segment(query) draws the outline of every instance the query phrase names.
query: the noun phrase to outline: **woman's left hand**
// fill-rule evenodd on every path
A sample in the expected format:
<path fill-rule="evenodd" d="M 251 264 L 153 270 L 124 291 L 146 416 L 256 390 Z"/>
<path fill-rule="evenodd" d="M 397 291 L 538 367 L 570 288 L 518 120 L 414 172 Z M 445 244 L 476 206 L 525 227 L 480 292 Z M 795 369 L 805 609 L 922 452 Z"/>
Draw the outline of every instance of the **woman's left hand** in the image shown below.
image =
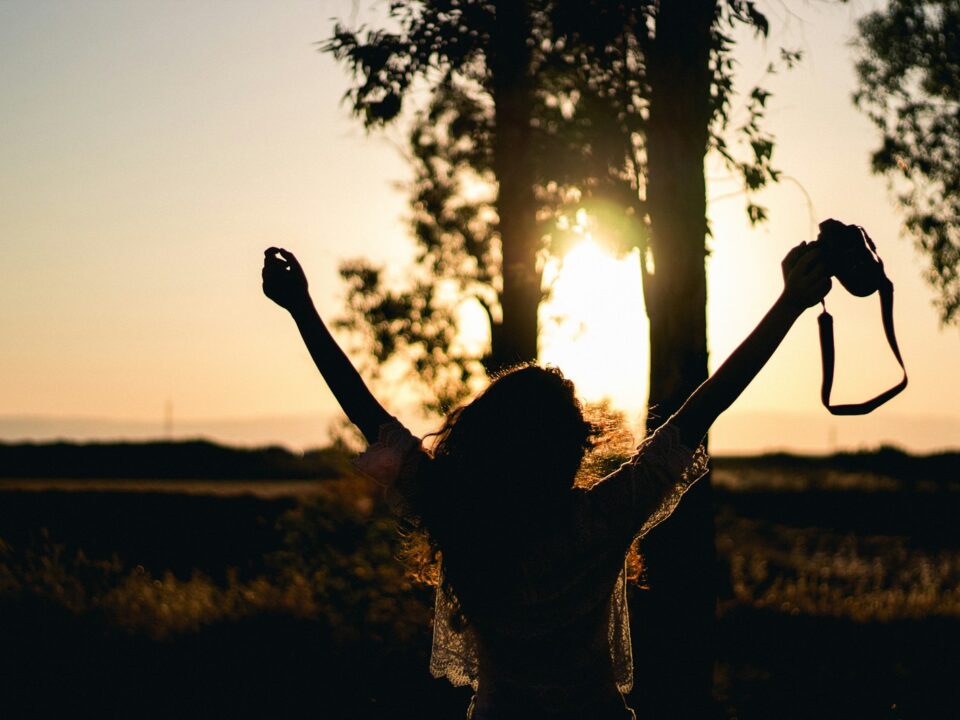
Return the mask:
<path fill-rule="evenodd" d="M 802 243 L 789 251 L 782 262 L 782 271 L 784 279 L 783 299 L 798 311 L 802 311 L 819 303 L 832 288 L 832 282 L 820 246 L 816 244 Z"/>

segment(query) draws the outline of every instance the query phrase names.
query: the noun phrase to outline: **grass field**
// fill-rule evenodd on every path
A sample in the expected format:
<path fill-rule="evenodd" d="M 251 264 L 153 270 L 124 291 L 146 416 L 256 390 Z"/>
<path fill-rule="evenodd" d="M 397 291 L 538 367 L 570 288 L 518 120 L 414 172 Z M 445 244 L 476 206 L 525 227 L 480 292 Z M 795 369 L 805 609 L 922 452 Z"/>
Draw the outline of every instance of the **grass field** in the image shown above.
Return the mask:
<path fill-rule="evenodd" d="M 197 717 L 462 718 L 466 694 L 428 677 L 430 592 L 410 582 L 397 562 L 394 526 L 369 486 L 357 479 L 303 485 L 301 499 L 252 485 L 212 494 L 188 485 L 26 489 L 9 483 L 0 494 L 0 717 Z M 821 474 L 811 483 L 809 470 L 746 468 L 720 461 L 716 471 L 718 561 L 724 578 L 719 607 L 720 654 L 716 679 L 719 718 L 952 718 L 960 700 L 956 674 L 960 653 L 960 492 L 952 485 L 912 487 L 879 475 Z"/>

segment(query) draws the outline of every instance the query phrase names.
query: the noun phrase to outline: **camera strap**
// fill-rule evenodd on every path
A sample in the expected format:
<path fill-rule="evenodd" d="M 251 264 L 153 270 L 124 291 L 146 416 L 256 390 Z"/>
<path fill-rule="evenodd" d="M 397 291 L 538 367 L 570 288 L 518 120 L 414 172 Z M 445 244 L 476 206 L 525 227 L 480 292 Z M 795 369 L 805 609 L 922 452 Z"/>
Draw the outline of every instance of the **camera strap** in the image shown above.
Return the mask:
<path fill-rule="evenodd" d="M 908 379 L 895 334 L 893 318 L 893 283 L 883 274 L 878 290 L 880 296 L 882 320 L 887 341 L 903 372 L 902 380 L 896 385 L 865 402 L 853 404 L 830 405 L 830 397 L 833 383 L 835 358 L 833 324 L 833 317 L 827 312 L 825 304 L 818 320 L 821 350 L 822 375 L 821 399 L 824 406 L 834 415 L 861 415 L 869 413 L 898 394 L 906 388 Z"/>

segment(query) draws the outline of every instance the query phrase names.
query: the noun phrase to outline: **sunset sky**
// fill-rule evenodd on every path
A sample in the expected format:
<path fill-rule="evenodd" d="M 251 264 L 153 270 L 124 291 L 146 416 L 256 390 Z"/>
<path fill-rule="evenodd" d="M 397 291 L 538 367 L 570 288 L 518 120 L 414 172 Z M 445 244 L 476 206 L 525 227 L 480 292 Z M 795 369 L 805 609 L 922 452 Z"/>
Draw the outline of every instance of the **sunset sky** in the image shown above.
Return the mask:
<path fill-rule="evenodd" d="M 0 11 L 0 438 L 105 435 L 162 435 L 167 413 L 177 434 L 203 434 L 243 443 L 283 442 L 294 447 L 321 444 L 337 408 L 302 347 L 292 322 L 261 294 L 259 272 L 264 247 L 277 244 L 297 252 L 322 315 L 332 320 L 340 311 L 343 289 L 335 272 L 340 261 L 362 255 L 387 265 L 397 280 L 414 253 L 405 219 L 403 126 L 368 136 L 340 101 L 350 79 L 316 44 L 331 33 L 333 17 L 377 22 L 386 5 L 334 0 L 307 2 L 149 2 L 6 0 Z M 864 224 L 875 240 L 896 288 L 897 331 L 912 381 L 904 394 L 867 418 L 832 418 L 820 406 L 816 310 L 806 312 L 773 360 L 714 430 L 715 451 L 755 451 L 775 447 L 819 451 L 896 443 L 921 452 L 960 444 L 960 331 L 939 328 L 932 290 L 920 280 L 924 261 L 904 238 L 884 180 L 869 174 L 869 156 L 878 134 L 851 103 L 854 21 L 878 2 L 827 3 L 765 3 L 773 31 L 766 44 L 746 37 L 738 47 L 740 85 L 753 86 L 781 45 L 805 51 L 800 67 L 771 79 L 769 126 L 776 136 L 775 164 L 788 178 L 759 197 L 770 209 L 771 222 L 753 231 L 746 225 L 743 197 L 724 197 L 710 205 L 709 334 L 712 368 L 717 366 L 762 316 L 781 288 L 779 261 L 791 246 L 814 237 L 816 221 L 831 217 Z M 598 244 L 579 247 L 557 278 L 554 307 L 544 308 L 544 318 L 567 314 L 566 324 L 545 323 L 541 358 L 564 368 L 589 400 L 607 396 L 633 416 L 640 412 L 646 386 L 646 332 L 635 256 L 618 261 L 604 255 Z M 838 285 L 826 300 L 836 322 L 838 361 L 836 401 L 862 400 L 897 382 L 899 370 L 884 342 L 877 299 L 850 299 Z M 392 382 L 379 387 L 386 404 L 421 430 L 427 426 Z M 710 197 L 726 196 L 737 187 L 715 163 L 709 163 Z"/>

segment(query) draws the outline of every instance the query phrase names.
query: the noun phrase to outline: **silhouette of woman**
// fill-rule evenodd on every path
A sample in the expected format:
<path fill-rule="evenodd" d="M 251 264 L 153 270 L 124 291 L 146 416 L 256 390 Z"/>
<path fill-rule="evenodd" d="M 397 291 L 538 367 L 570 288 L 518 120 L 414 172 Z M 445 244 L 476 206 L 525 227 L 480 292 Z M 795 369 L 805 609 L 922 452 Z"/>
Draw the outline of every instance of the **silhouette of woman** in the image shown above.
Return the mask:
<path fill-rule="evenodd" d="M 315 311 L 303 271 L 292 252 L 272 247 L 266 250 L 262 276 L 265 295 L 290 312 L 315 363 L 344 411 L 370 443 L 356 465 L 384 485 L 392 508 L 424 531 L 443 558 L 436 598 L 431 673 L 475 690 L 468 716 L 476 720 L 588 718 L 618 720 L 635 717 L 622 697 L 632 684 L 632 655 L 625 595 L 624 560 L 633 540 L 669 516 L 687 489 L 707 471 L 707 456 L 700 442 L 713 422 L 741 393 L 768 360 L 802 312 L 823 298 L 832 285 L 819 250 L 803 244 L 792 249 L 783 260 L 784 291 L 752 332 L 717 371 L 692 394 L 679 411 L 642 442 L 631 460 L 586 490 L 573 482 L 595 430 L 584 418 L 572 384 L 558 370 L 525 364 L 497 376 L 477 398 L 449 415 L 428 450 L 376 400 Z"/>

